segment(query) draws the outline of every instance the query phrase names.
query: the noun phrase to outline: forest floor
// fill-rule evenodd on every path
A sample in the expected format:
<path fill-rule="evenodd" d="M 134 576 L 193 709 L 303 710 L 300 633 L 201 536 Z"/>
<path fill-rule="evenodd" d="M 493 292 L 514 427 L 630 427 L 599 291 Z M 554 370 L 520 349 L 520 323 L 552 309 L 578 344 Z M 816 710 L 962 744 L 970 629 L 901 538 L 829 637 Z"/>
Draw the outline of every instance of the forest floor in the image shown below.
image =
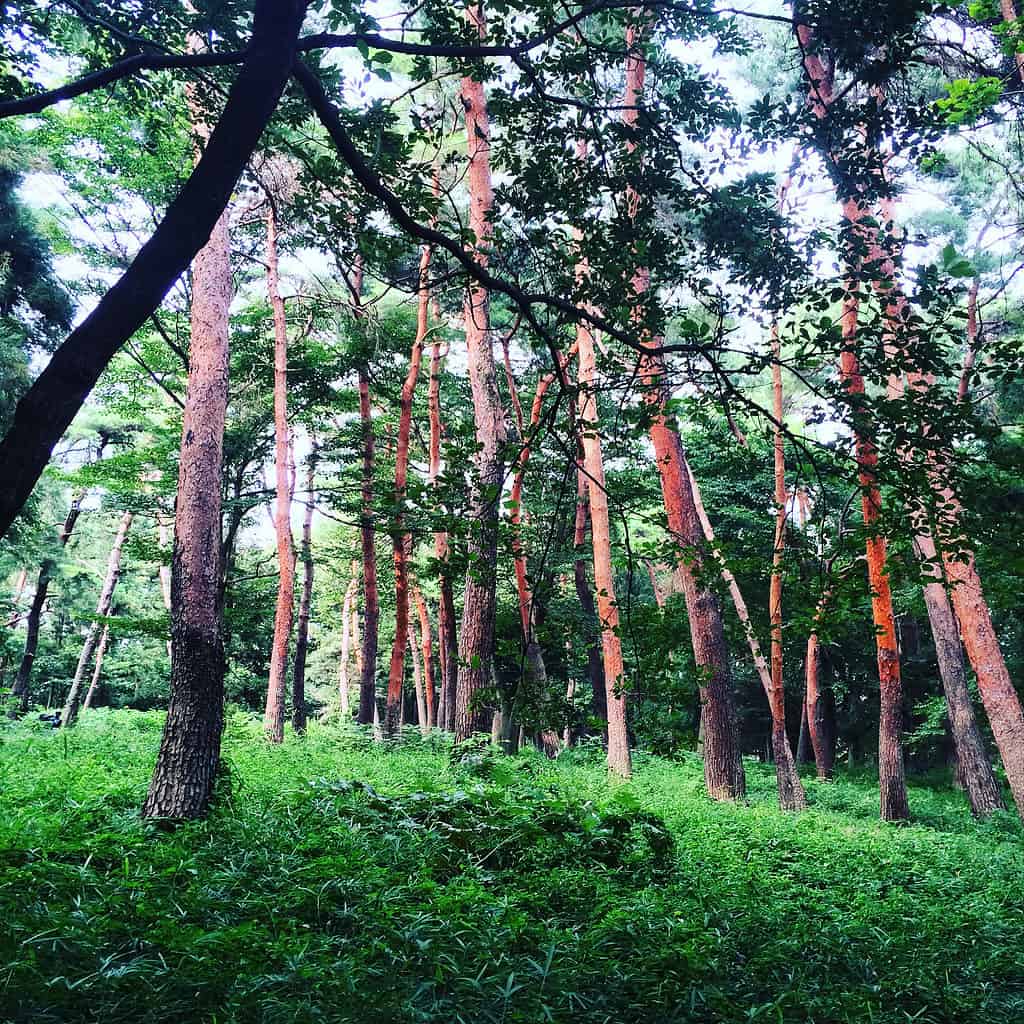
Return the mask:
<path fill-rule="evenodd" d="M 750 798 L 743 806 L 715 805 L 705 799 L 697 758 L 669 761 L 638 754 L 633 782 L 609 786 L 596 751 L 585 747 L 551 762 L 532 754 L 510 759 L 472 750 L 453 763 L 446 742 L 409 737 L 397 749 L 381 750 L 355 730 L 313 724 L 307 737 L 269 748 L 256 718 L 231 714 L 223 753 L 228 769 L 209 820 L 166 831 L 137 817 L 159 741 L 162 714 L 100 711 L 66 734 L 24 725 L 0 727 L 0 1009 L 3 1022 L 360 1022 L 660 1024 L 673 1021 L 1018 1022 L 1024 1019 L 1024 832 L 1009 813 L 975 824 L 958 792 L 918 785 L 910 789 L 914 823 L 898 828 L 877 822 L 877 792 L 872 779 L 806 780 L 813 809 L 798 816 L 776 810 L 772 768 L 748 763 Z"/>

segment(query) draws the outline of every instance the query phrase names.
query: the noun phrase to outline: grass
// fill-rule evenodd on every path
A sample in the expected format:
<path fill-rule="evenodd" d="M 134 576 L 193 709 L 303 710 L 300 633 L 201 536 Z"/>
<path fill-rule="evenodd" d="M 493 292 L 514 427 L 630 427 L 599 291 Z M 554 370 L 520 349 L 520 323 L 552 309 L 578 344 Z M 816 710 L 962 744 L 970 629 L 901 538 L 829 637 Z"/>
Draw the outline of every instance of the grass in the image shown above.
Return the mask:
<path fill-rule="evenodd" d="M 249 716 L 231 715 L 223 753 L 229 769 L 210 820 L 167 831 L 137 818 L 159 740 L 161 714 L 96 711 L 69 734 L 8 726 L 0 750 L 0 1020 L 23 1022 L 387 1022 L 659 1024 L 672 1021 L 1017 1022 L 1024 1019 L 1024 850 L 1020 825 L 1008 814 L 981 825 L 971 820 L 961 795 L 933 787 L 912 787 L 913 824 L 898 828 L 877 822 L 877 791 L 867 776 L 822 785 L 807 779 L 812 810 L 792 817 L 775 810 L 773 771 L 750 764 L 750 802 L 741 806 L 714 805 L 704 797 L 699 763 L 637 756 L 634 782 L 610 787 L 596 751 L 583 749 L 551 763 L 538 756 L 505 759 L 475 748 L 453 758 L 444 742 L 408 739 L 396 749 L 379 749 L 357 732 L 313 725 L 307 737 L 270 748 Z"/>

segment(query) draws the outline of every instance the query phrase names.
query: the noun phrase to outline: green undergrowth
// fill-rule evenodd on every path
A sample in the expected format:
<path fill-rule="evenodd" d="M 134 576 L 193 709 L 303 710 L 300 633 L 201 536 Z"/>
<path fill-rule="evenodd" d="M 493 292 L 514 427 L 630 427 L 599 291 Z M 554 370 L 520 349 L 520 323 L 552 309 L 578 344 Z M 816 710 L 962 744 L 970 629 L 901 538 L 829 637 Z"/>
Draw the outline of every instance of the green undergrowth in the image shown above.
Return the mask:
<path fill-rule="evenodd" d="M 230 715 L 218 801 L 208 821 L 168 829 L 141 822 L 137 815 L 160 738 L 161 714 L 96 711 L 69 734 L 11 725 L 0 735 L 0 1015 L 3 1021 L 195 1022 L 560 1022 L 614 1024 L 684 1021 L 1016 1022 L 1024 1019 L 1024 847 L 1018 821 L 1006 813 L 982 825 L 971 820 L 960 794 L 934 787 L 911 787 L 913 823 L 898 828 L 877 822 L 877 789 L 869 777 L 807 783 L 812 809 L 797 816 L 776 811 L 772 769 L 749 763 L 750 799 L 737 807 L 708 802 L 695 757 L 672 762 L 638 754 L 633 782 L 609 785 L 596 748 L 579 748 L 550 763 L 537 754 L 505 759 L 486 747 L 407 737 L 397 747 L 382 749 L 356 730 L 314 725 L 307 736 L 272 749 L 251 717 Z"/>

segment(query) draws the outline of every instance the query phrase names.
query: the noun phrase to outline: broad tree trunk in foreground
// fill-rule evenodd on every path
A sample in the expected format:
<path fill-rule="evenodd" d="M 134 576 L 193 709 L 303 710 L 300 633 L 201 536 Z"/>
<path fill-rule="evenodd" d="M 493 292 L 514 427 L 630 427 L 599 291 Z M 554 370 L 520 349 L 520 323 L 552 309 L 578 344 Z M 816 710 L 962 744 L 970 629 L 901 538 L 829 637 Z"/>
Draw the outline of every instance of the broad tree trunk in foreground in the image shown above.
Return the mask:
<path fill-rule="evenodd" d="M 404 520 L 413 402 L 420 369 L 424 342 L 427 334 L 430 295 L 428 283 L 428 275 L 431 258 L 431 246 L 423 246 L 421 253 L 418 276 L 417 324 L 407 374 L 400 393 L 400 407 L 396 453 L 393 520 L 391 524 L 396 598 L 395 629 L 389 672 L 385 731 L 389 736 L 396 733 L 403 688 L 405 651 L 410 638 L 409 621 L 410 597 L 408 564 L 411 539 L 406 536 Z"/>
<path fill-rule="evenodd" d="M 223 719 L 224 652 L 220 626 L 221 506 L 224 429 L 228 397 L 229 311 L 233 295 L 230 255 L 229 219 L 226 210 L 218 219 L 209 240 L 194 261 L 189 375 L 184 409 L 172 562 L 171 679 L 169 707 L 156 763 L 142 816 L 181 819 L 203 817 L 208 807 L 219 761 Z"/>
<path fill-rule="evenodd" d="M 109 622 L 104 627 L 95 655 L 95 665 L 90 685 L 82 705 L 83 709 L 88 709 L 92 707 L 99 684 L 104 659 L 109 641 Z"/>
<path fill-rule="evenodd" d="M 502 479 L 502 447 L 505 440 L 505 427 L 496 379 L 490 324 L 490 293 L 475 281 L 467 282 L 463 316 L 478 450 L 475 462 L 476 477 L 472 497 L 472 529 L 459 644 L 455 715 L 455 735 L 457 742 L 489 727 L 490 715 L 480 705 L 481 694 L 492 682 L 495 630 L 498 517 Z M 465 76 L 460 87 L 465 119 L 469 161 L 467 180 L 470 199 L 469 226 L 474 237 L 473 257 L 483 268 L 488 265 L 492 233 L 491 216 L 494 202 L 489 153 L 490 131 L 483 83 Z M 469 8 L 469 19 L 481 41 L 487 37 L 482 5 Z"/>
<path fill-rule="evenodd" d="M 608 728 L 607 764 L 610 771 L 627 779 L 631 773 L 631 759 L 628 736 L 625 679 L 619 627 L 619 616 L 614 583 L 614 571 L 611 554 L 610 521 L 602 455 L 595 384 L 596 364 L 594 337 L 588 327 L 581 323 L 576 334 L 579 356 L 578 377 L 580 389 L 580 421 L 584 456 L 582 468 L 587 478 L 591 523 L 595 584 L 597 595 L 597 613 L 600 621 Z"/>
<path fill-rule="evenodd" d="M 100 635 L 107 627 L 101 627 L 101 620 L 109 615 L 114 593 L 119 576 L 122 549 L 133 519 L 132 512 L 126 512 L 123 516 L 110 553 L 106 572 L 94 618 L 89 627 L 70 690 L 67 696 L 61 719 L 62 727 L 70 727 L 75 723 L 78 714 L 83 683 Z"/>
<path fill-rule="evenodd" d="M 745 794 L 745 780 L 740 753 L 734 695 L 720 606 L 716 596 L 699 582 L 699 561 L 704 542 L 696 511 L 680 438 L 665 418 L 665 368 L 663 356 L 654 351 L 642 357 L 642 381 L 645 390 L 644 399 L 651 416 L 650 434 L 659 471 L 669 529 L 679 549 L 677 568 L 686 602 L 696 663 L 702 675 L 701 696 L 703 712 L 705 781 L 709 795 L 715 800 L 734 799 Z M 634 129 L 639 119 L 645 83 L 646 65 L 636 25 L 628 27 L 626 35 L 626 76 L 622 120 L 628 129 Z M 650 272 L 640 265 L 633 273 L 633 287 L 637 297 L 636 320 L 643 323 L 643 304 L 650 292 Z M 626 198 L 634 217 L 641 198 L 630 187 Z M 629 141 L 626 148 L 631 152 L 636 144 Z"/>
<path fill-rule="evenodd" d="M 22 713 L 28 709 L 31 690 L 31 675 L 38 644 L 41 617 L 56 564 L 53 560 L 47 559 L 41 565 L 32 602 L 26 620 L 26 641 L 23 655 L 12 690 L 12 697 L 17 698 L 17 706 Z M 80 515 L 81 505 L 86 492 L 80 489 L 73 497 L 70 508 L 60 529 L 58 537 L 61 548 L 66 547 Z"/>
<path fill-rule="evenodd" d="M 305 0 L 256 0 L 246 59 L 232 87 L 222 114 L 209 139 L 201 160 L 166 212 L 156 231 L 141 249 L 125 273 L 56 352 L 17 407 L 12 426 L 0 445 L 0 537 L 5 534 L 43 471 L 54 448 L 115 353 L 145 323 L 211 235 L 237 181 L 274 110 L 291 73 L 298 34 L 305 16 Z"/>
<path fill-rule="evenodd" d="M 294 616 L 295 559 L 291 526 L 292 483 L 290 461 L 290 436 L 287 407 L 287 366 L 288 344 L 284 302 L 280 292 L 278 269 L 278 224 L 273 199 L 268 197 L 266 252 L 268 295 L 273 312 L 274 334 L 274 402 L 276 507 L 274 519 L 279 577 L 264 724 L 266 735 L 271 742 L 283 742 L 288 651 Z"/>
<path fill-rule="evenodd" d="M 314 509 L 315 457 L 311 452 L 307 466 L 307 491 L 305 511 L 303 521 L 301 554 L 304 574 L 300 601 L 293 672 L 292 701 L 292 724 L 296 733 L 304 732 L 307 720 L 305 689 L 305 678 L 314 572 L 314 564 L 311 541 Z"/>

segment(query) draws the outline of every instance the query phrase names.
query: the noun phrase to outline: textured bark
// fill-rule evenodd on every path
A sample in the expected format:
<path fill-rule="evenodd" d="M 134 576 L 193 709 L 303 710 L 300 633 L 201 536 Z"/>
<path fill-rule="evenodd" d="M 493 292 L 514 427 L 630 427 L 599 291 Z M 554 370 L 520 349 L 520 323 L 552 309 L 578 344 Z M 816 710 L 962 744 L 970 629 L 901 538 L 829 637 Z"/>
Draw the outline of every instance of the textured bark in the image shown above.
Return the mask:
<path fill-rule="evenodd" d="M 968 291 L 966 313 L 967 311 L 966 329 L 967 343 L 960 377 L 958 382 L 957 397 L 958 402 L 964 402 L 968 395 L 972 372 L 976 361 L 979 341 L 978 320 L 978 306 L 979 278 L 975 276 Z"/>
<path fill-rule="evenodd" d="M 807 724 L 815 761 L 817 776 L 822 781 L 830 781 L 834 775 L 836 731 L 831 727 L 831 717 L 828 713 L 829 696 L 823 692 L 820 679 L 821 667 L 821 651 L 819 637 L 820 624 L 823 620 L 832 591 L 828 586 L 819 600 L 808 639 L 805 660 L 805 668 Z"/>
<path fill-rule="evenodd" d="M 268 739 L 276 744 L 283 741 L 288 650 L 294 618 L 295 556 L 291 527 L 291 510 L 293 487 L 290 463 L 291 440 L 288 419 L 287 392 L 287 369 L 288 347 L 286 314 L 279 283 L 277 238 L 278 234 L 277 214 L 272 199 L 268 203 L 266 230 L 267 290 L 273 313 L 274 335 L 274 381 L 273 396 L 275 439 L 275 476 L 276 504 L 274 520 L 279 578 L 264 722 L 264 728 Z"/>
<path fill-rule="evenodd" d="M 47 559 L 41 565 L 32 601 L 26 618 L 26 640 L 23 654 L 12 690 L 12 696 L 17 702 L 16 706 L 22 713 L 28 709 L 31 692 L 31 675 L 38 644 L 41 617 L 56 564 L 53 559 Z M 68 512 L 57 536 L 61 547 L 66 547 L 80 515 L 81 505 L 86 492 L 82 489 L 74 495 Z"/>
<path fill-rule="evenodd" d="M 423 672 L 420 659 L 420 652 L 417 647 L 412 630 L 410 629 L 407 641 L 413 668 L 414 690 L 417 712 L 417 723 L 422 736 L 426 737 L 430 730 L 423 679 Z"/>
<path fill-rule="evenodd" d="M 356 612 L 354 605 L 359 576 L 358 562 L 354 559 L 351 566 L 351 576 L 344 595 L 342 609 L 342 628 L 341 649 L 339 663 L 339 707 L 343 719 L 348 720 L 351 715 L 349 689 L 350 685 L 349 672 L 351 657 L 351 646 L 353 638 L 358 648 L 357 632 L 358 626 L 351 621 Z"/>
<path fill-rule="evenodd" d="M 95 696 L 99 686 L 104 658 L 108 647 L 109 639 L 109 623 L 104 625 L 103 631 L 95 655 L 95 665 L 88 691 L 82 705 L 83 709 L 88 709 L 92 707 Z"/>
<path fill-rule="evenodd" d="M 469 373 L 478 450 L 475 460 L 476 478 L 471 499 L 473 530 L 469 545 L 469 568 L 465 585 L 459 646 L 455 712 L 455 736 L 457 741 L 488 728 L 491 715 L 481 705 L 481 694 L 492 684 L 495 630 L 498 515 L 503 474 L 502 457 L 505 427 L 496 379 L 490 324 L 489 292 L 474 280 L 467 285 L 463 311 Z M 470 200 L 469 227 L 473 237 L 472 257 L 482 268 L 488 265 L 492 234 L 491 216 L 494 202 L 490 163 L 490 130 L 483 83 L 466 76 L 459 86 L 465 118 L 468 153 L 467 183 Z M 481 41 L 487 37 L 482 5 L 469 8 L 469 20 Z"/>
<path fill-rule="evenodd" d="M 218 218 L 208 242 L 194 260 L 189 373 L 183 418 L 172 563 L 171 660 L 170 700 L 156 764 L 142 813 L 147 818 L 191 819 L 206 815 L 219 761 L 223 719 L 224 652 L 221 631 L 221 505 L 224 429 L 228 396 L 229 311 L 233 295 L 230 255 L 229 219 L 226 211 Z M 196 124 L 201 135 L 205 133 L 201 120 Z M 192 95 L 193 117 L 197 107 Z"/>
<path fill-rule="evenodd" d="M 61 715 L 61 725 L 66 728 L 75 724 L 80 706 L 82 687 L 100 635 L 105 629 L 101 630 L 100 622 L 109 615 L 114 593 L 119 576 L 122 549 L 133 519 L 132 512 L 126 512 L 122 518 L 108 560 L 107 568 L 96 609 L 95 616 L 88 629 L 72 683 Z"/>
<path fill-rule="evenodd" d="M 973 710 L 969 691 L 956 618 L 943 582 L 934 543 L 929 535 L 915 537 L 915 548 L 920 559 L 929 566 L 923 593 L 932 631 L 941 678 L 946 699 L 951 734 L 958 765 L 958 777 L 967 793 L 973 815 L 984 817 L 1005 806 L 981 737 Z"/>
<path fill-rule="evenodd" d="M 588 487 L 597 609 L 600 624 L 608 729 L 607 766 L 612 773 L 628 778 L 632 772 L 628 735 L 626 699 L 626 685 L 619 630 L 619 616 L 614 583 L 614 572 L 611 554 L 610 521 L 604 472 L 595 386 L 596 366 L 594 338 L 588 327 L 580 323 L 576 335 L 579 355 L 578 378 L 580 390 L 580 423 L 582 431 L 583 465 Z M 577 273 L 586 274 L 582 266 Z"/>
<path fill-rule="evenodd" d="M 699 582 L 699 566 L 704 545 L 680 438 L 665 418 L 665 367 L 662 355 L 653 352 L 643 357 L 641 368 L 645 402 L 651 416 L 650 436 L 654 447 L 669 527 L 679 551 L 677 568 L 686 602 L 695 657 L 702 678 L 701 695 L 703 712 L 705 781 L 709 795 L 716 800 L 740 798 L 745 792 L 745 780 L 739 746 L 735 703 L 720 606 L 716 596 Z M 636 26 L 628 27 L 626 37 L 626 75 L 622 121 L 631 130 L 639 120 L 645 82 L 646 65 Z M 643 323 L 643 305 L 650 291 L 649 269 L 638 266 L 631 281 L 638 300 L 634 316 L 638 323 Z M 632 216 L 636 215 L 640 198 L 631 187 L 626 198 Z"/>
<path fill-rule="evenodd" d="M 419 586 L 412 589 L 412 598 L 417 611 L 420 630 L 420 639 L 423 660 L 426 719 L 428 730 L 436 725 L 436 699 L 432 635 L 431 625 L 427 605 Z"/>
<path fill-rule="evenodd" d="M 298 617 L 292 691 L 292 725 L 297 734 L 305 731 L 307 720 L 305 689 L 305 676 L 309 637 L 309 629 L 314 573 L 314 563 L 312 551 L 312 523 L 314 511 L 315 457 L 311 453 L 307 466 L 306 504 L 303 521 L 301 554 L 303 566 L 303 580 Z"/>
<path fill-rule="evenodd" d="M 278 102 L 293 65 L 296 42 L 306 9 L 304 0 L 256 0 L 247 57 L 229 93 L 227 103 L 198 165 L 166 212 L 161 223 L 122 276 L 57 351 L 17 407 L 12 425 L 0 446 L 0 536 L 5 534 L 45 467 L 54 448 L 116 351 L 146 322 L 210 236 L 237 181 Z"/>
<path fill-rule="evenodd" d="M 432 249 L 425 245 L 421 251 L 418 276 L 417 324 L 407 374 L 400 393 L 400 408 L 395 463 L 394 507 L 391 525 L 396 599 L 395 632 L 390 661 L 385 722 L 385 732 L 390 735 L 396 731 L 398 714 L 403 688 L 405 651 L 410 641 L 409 618 L 410 598 L 408 562 L 411 539 L 406 536 L 404 521 L 413 401 L 419 375 L 424 343 L 427 335 L 430 294 L 428 276 Z"/>

